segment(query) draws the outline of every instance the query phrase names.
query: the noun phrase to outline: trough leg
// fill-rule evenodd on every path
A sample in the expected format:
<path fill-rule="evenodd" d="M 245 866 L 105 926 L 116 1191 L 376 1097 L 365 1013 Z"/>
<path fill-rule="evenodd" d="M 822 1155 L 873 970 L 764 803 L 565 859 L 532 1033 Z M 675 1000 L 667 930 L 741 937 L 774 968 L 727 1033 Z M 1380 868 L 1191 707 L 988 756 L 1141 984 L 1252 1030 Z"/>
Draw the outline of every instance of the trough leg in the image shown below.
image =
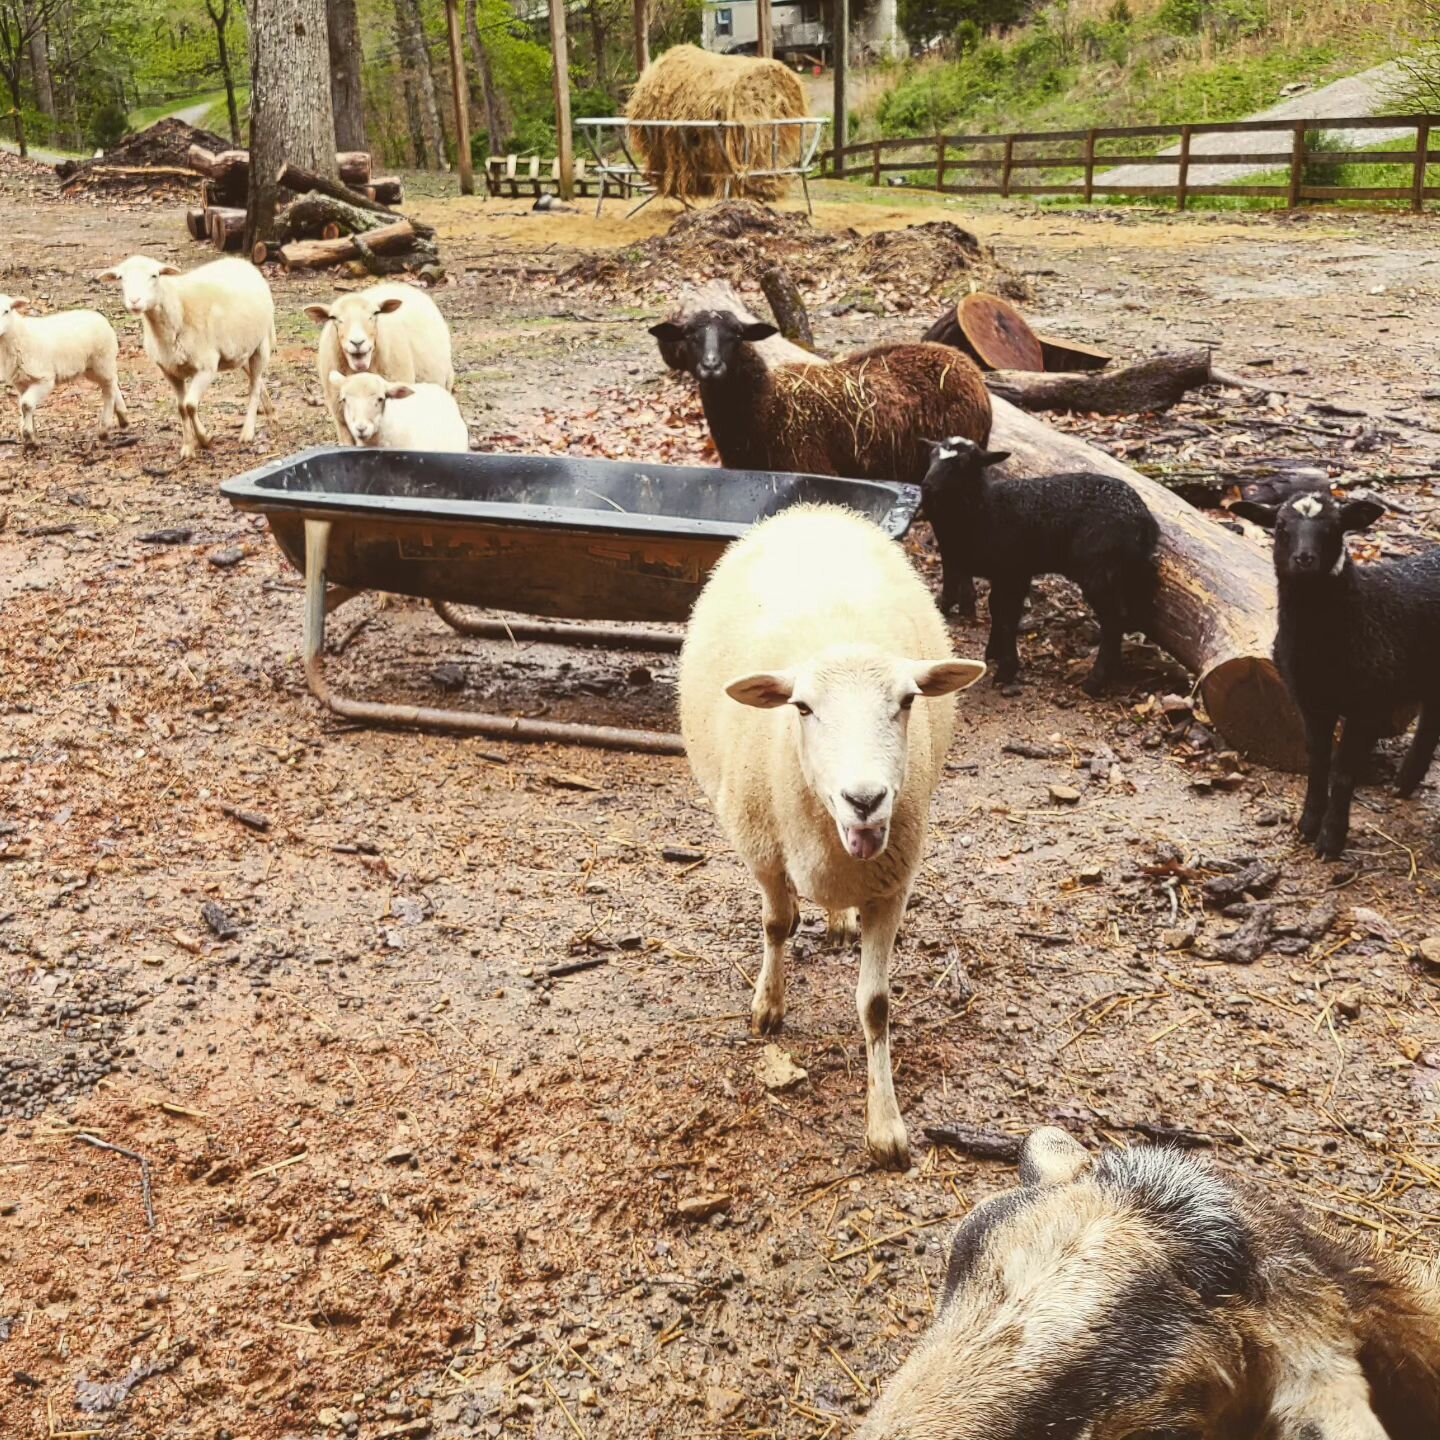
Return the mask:
<path fill-rule="evenodd" d="M 325 570 L 331 526 L 331 522 L 307 519 L 304 523 L 305 545 L 305 600 L 303 646 L 303 657 L 307 681 L 312 692 L 325 703 L 330 704 L 329 688 L 323 676 L 323 657 L 327 603 Z"/>
<path fill-rule="evenodd" d="M 909 1165 L 908 1137 L 894 1092 L 889 1046 L 889 962 L 907 899 L 903 893 L 861 906 L 861 959 L 857 996 L 857 1006 L 867 1045 L 867 1145 L 876 1163 L 885 1168 L 906 1169 Z"/>

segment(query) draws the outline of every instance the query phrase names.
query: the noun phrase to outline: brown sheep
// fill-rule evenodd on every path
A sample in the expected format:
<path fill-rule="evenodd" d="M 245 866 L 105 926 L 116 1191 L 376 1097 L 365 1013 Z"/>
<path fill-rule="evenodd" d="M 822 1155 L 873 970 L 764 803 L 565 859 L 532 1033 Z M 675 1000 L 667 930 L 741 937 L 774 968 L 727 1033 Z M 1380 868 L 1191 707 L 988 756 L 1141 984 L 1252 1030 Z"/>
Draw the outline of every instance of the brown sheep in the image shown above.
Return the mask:
<path fill-rule="evenodd" d="M 683 323 L 663 322 L 650 328 L 668 359 L 697 378 L 708 424 L 724 466 L 734 469 L 758 469 L 897 481 L 919 486 L 930 463 L 929 439 L 960 434 L 984 446 L 992 425 L 990 396 L 974 362 L 949 347 L 925 343 L 883 344 L 827 364 L 789 364 L 770 371 L 752 345 L 778 333 L 764 322 L 747 323 L 724 311 L 699 311 Z"/>
<path fill-rule="evenodd" d="M 1108 1151 L 1095 1159 L 1064 1132 L 1046 1128 L 1031 1134 L 1020 1155 L 1021 1187 L 986 1200 L 958 1227 L 937 1320 L 880 1397 L 856 1440 L 1160 1440 L 1431 1440 L 1440 1433 L 1440 1277 L 1433 1268 L 1377 1252 L 1364 1243 L 1312 1228 L 1279 1203 L 1176 1151 L 1152 1147 Z"/>

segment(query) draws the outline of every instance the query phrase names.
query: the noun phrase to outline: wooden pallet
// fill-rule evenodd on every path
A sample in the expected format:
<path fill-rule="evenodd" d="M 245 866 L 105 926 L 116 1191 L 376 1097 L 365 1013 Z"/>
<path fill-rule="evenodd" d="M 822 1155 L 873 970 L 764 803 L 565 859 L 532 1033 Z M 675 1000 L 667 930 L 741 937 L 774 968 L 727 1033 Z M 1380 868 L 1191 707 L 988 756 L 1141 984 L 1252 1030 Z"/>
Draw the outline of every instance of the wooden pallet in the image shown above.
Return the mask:
<path fill-rule="evenodd" d="M 559 159 L 552 159 L 544 169 L 539 155 L 524 157 L 511 154 L 507 156 L 490 156 L 485 163 L 485 179 L 489 195 L 517 198 L 559 192 Z M 626 197 L 633 193 L 633 186 L 628 183 L 589 173 L 584 159 L 577 157 L 573 165 L 573 189 L 576 196 L 587 197 L 597 194 L 602 184 L 606 196 Z"/>

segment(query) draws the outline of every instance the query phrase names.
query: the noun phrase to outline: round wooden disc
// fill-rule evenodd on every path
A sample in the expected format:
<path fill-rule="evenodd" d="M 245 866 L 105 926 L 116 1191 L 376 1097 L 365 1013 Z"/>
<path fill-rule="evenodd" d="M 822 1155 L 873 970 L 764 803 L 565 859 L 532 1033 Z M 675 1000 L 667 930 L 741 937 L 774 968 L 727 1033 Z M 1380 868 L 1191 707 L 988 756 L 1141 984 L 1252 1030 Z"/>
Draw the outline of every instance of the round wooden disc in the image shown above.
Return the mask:
<path fill-rule="evenodd" d="M 998 370 L 1044 371 L 1044 358 L 1040 343 L 1026 321 L 1015 308 L 998 296 L 977 292 L 966 296 L 957 307 L 957 319 L 961 330 L 977 358 L 988 368 Z"/>

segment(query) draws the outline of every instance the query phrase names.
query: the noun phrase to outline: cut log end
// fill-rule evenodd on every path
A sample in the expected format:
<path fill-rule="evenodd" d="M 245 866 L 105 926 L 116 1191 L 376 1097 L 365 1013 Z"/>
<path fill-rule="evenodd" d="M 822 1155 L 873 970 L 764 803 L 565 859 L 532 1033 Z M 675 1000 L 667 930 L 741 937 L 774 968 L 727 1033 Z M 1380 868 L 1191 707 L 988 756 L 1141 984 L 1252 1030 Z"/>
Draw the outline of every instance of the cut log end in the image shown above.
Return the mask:
<path fill-rule="evenodd" d="M 1256 655 L 1236 655 L 1219 662 L 1200 678 L 1200 689 L 1208 713 L 1221 730 L 1227 744 L 1258 764 L 1288 772 L 1303 772 L 1307 763 L 1302 721 L 1272 660 Z"/>

